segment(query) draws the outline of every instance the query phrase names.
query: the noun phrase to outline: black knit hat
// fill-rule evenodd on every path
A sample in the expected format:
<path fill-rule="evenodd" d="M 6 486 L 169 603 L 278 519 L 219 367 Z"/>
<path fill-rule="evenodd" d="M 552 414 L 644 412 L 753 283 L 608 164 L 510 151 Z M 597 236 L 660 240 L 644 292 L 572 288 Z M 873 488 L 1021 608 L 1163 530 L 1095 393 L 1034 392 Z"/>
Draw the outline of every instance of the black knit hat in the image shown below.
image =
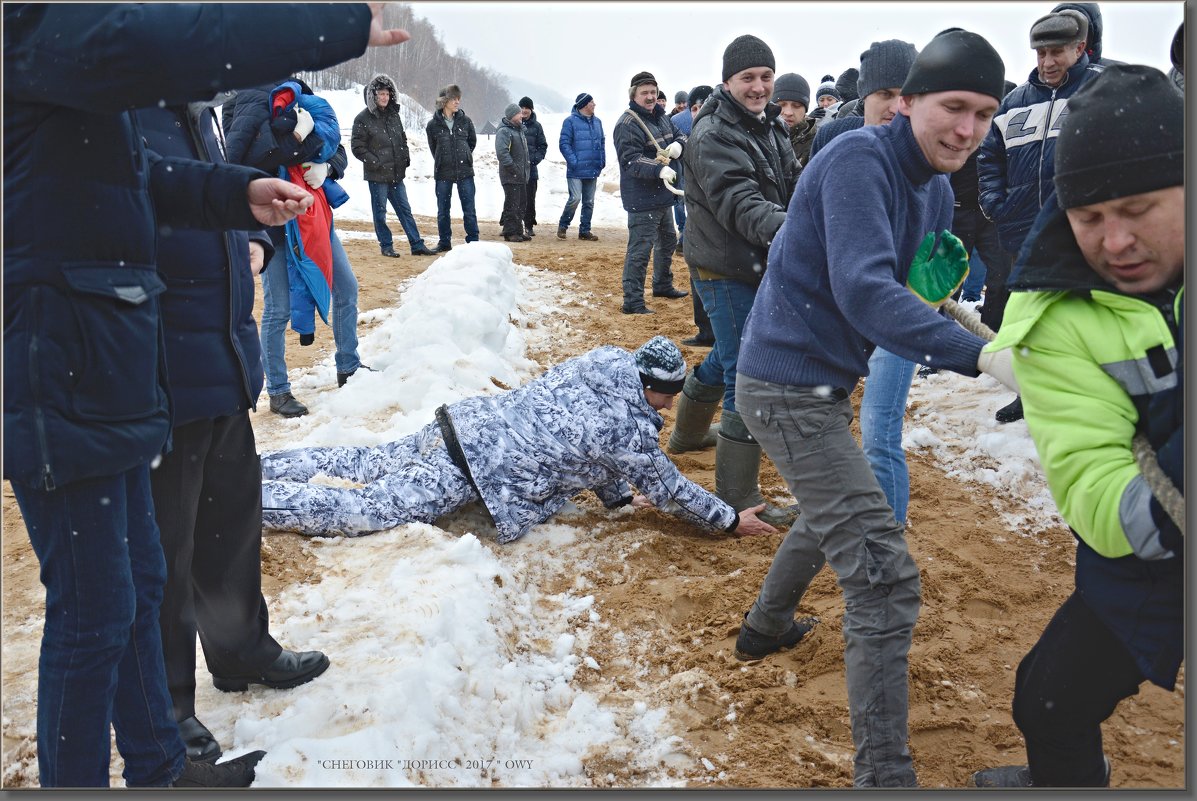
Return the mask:
<path fill-rule="evenodd" d="M 843 101 L 849 101 L 859 98 L 857 84 L 859 77 L 859 70 L 851 67 L 846 70 L 836 79 L 835 86 Z"/>
<path fill-rule="evenodd" d="M 1144 65 L 1107 65 L 1104 71 L 1085 84 L 1068 101 L 1068 113 L 1062 119 L 1054 153 L 1055 185 L 1060 206 L 1068 209 L 1184 184 L 1184 98 L 1161 71 Z"/>
<path fill-rule="evenodd" d="M 534 105 L 532 99 L 524 95 L 518 102 L 519 107 L 529 109 L 531 110 L 534 109 Z"/>
<path fill-rule="evenodd" d="M 722 81 L 726 81 L 732 76 L 746 69 L 765 67 L 775 71 L 775 61 L 773 52 L 767 44 L 756 36 L 746 34 L 736 38 L 725 49 L 723 56 Z"/>
<path fill-rule="evenodd" d="M 799 103 L 805 107 L 809 108 L 810 90 L 808 82 L 800 75 L 796 73 L 786 73 L 776 78 L 774 84 L 773 102 L 789 101 Z"/>
<path fill-rule="evenodd" d="M 1029 36 L 1031 48 L 1066 46 L 1087 39 L 1089 23 L 1088 17 L 1079 11 L 1072 9 L 1065 9 L 1058 12 L 1050 13 L 1038 19 L 1031 27 Z"/>
<path fill-rule="evenodd" d="M 683 356 L 677 346 L 668 338 L 661 336 L 655 336 L 635 351 L 633 355 L 643 386 L 647 389 L 674 396 L 682 390 L 687 370 Z"/>
<path fill-rule="evenodd" d="M 578 93 L 573 107 L 580 110 L 581 108 L 585 106 L 593 100 L 593 96 L 586 92 Z"/>
<path fill-rule="evenodd" d="M 894 39 L 871 43 L 870 48 L 860 54 L 860 73 L 857 85 L 859 97 L 863 98 L 877 91 L 893 87 L 902 87 L 918 53 L 914 45 L 908 42 Z"/>
<path fill-rule="evenodd" d="M 655 86 L 659 86 L 655 78 L 650 72 L 642 71 L 633 76 L 629 85 L 633 89 L 646 84 L 651 84 Z"/>
<path fill-rule="evenodd" d="M 1000 102 L 1004 96 L 1005 68 L 1000 55 L 983 36 L 960 29 L 949 29 L 935 36 L 915 58 L 902 89 L 902 95 L 909 95 L 950 91 L 970 91 L 991 96 Z"/>

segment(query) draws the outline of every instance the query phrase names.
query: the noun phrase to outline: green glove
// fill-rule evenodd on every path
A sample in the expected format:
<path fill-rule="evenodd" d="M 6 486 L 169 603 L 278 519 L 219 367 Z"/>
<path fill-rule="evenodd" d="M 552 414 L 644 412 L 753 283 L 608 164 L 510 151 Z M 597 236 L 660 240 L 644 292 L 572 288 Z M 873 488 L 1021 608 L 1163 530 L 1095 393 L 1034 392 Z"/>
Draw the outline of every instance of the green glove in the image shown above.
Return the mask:
<path fill-rule="evenodd" d="M 929 232 L 922 241 L 909 269 L 907 287 L 923 301 L 935 308 L 940 308 L 963 283 L 969 271 L 969 257 L 960 239 L 945 229 L 940 236 L 937 244 L 934 232 Z"/>

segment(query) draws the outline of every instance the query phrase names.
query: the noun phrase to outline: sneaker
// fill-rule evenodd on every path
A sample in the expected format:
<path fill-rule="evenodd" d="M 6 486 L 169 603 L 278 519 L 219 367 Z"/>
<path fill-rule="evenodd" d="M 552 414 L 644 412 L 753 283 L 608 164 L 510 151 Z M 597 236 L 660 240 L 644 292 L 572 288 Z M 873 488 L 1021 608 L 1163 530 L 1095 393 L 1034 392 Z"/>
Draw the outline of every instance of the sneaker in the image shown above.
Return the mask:
<path fill-rule="evenodd" d="M 387 248 L 382 248 L 381 253 L 384 257 L 400 258 L 402 254 L 396 253 L 392 247 L 385 247 Z"/>
<path fill-rule="evenodd" d="M 793 621 L 789 630 L 782 635 L 772 636 L 759 633 L 747 624 L 745 612 L 745 619 L 741 626 L 735 645 L 735 655 L 738 660 L 745 661 L 760 659 L 772 653 L 793 647 L 819 622 L 816 617 L 804 617 Z"/>
<path fill-rule="evenodd" d="M 563 240 L 567 238 L 567 229 L 564 227 L 559 227 L 557 233 L 557 238 L 561 239 Z"/>
<path fill-rule="evenodd" d="M 344 386 L 352 375 L 356 373 L 356 369 L 348 372 L 337 372 L 337 383 L 339 388 Z M 372 368 L 364 364 L 359 364 L 359 368 L 369 371 L 374 371 Z"/>
<path fill-rule="evenodd" d="M 579 233 L 578 237 L 580 240 L 593 241 L 598 241 L 599 239 L 597 236 L 590 232 L 586 232 L 584 233 Z"/>
<path fill-rule="evenodd" d="M 1023 419 L 1024 415 L 1020 396 L 1016 396 L 1016 398 L 1009 404 L 999 409 L 995 414 L 995 420 L 999 423 L 1003 424 L 1012 422 Z"/>
<path fill-rule="evenodd" d="M 249 787 L 255 779 L 255 766 L 266 755 L 266 751 L 258 750 L 218 764 L 193 761 L 185 758 L 183 771 L 171 785 L 176 788 L 221 787 Z"/>
<path fill-rule="evenodd" d="M 294 397 L 290 391 L 279 395 L 274 395 L 270 396 L 269 404 L 271 412 L 275 413 L 287 418 L 303 416 L 309 413 L 307 407 L 297 400 Z"/>
<path fill-rule="evenodd" d="M 972 774 L 973 785 L 979 788 L 1010 788 L 1033 787 L 1028 766 L 1005 766 L 981 770 Z"/>
<path fill-rule="evenodd" d="M 622 314 L 654 314 L 654 311 L 642 305 L 638 306 L 632 306 L 624 305 L 622 308 Z"/>
<path fill-rule="evenodd" d="M 452 245 L 445 243 L 440 243 L 435 250 L 434 253 L 443 253 L 448 252 L 452 250 Z"/>
<path fill-rule="evenodd" d="M 672 299 L 687 297 L 690 292 L 671 287 L 666 290 L 660 291 L 654 290 L 652 293 L 653 297 L 658 297 Z"/>

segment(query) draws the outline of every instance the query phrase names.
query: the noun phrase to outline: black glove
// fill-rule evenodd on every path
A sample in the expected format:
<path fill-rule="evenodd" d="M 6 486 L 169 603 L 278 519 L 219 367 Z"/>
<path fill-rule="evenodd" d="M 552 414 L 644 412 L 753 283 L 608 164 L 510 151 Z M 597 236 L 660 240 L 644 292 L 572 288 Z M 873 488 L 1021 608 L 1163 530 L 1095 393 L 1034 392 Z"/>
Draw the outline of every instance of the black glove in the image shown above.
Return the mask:
<path fill-rule="evenodd" d="M 809 117 L 816 120 L 820 119 L 826 115 L 826 108 L 820 107 L 814 110 L 807 115 Z"/>

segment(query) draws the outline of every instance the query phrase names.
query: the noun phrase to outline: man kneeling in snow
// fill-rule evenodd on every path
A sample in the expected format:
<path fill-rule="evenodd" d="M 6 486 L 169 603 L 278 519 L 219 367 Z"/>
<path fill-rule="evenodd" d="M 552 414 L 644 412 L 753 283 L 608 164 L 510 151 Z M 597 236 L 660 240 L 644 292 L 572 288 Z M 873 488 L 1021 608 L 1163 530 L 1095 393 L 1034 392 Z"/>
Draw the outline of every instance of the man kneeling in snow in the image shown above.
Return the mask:
<path fill-rule="evenodd" d="M 735 512 L 729 505 L 683 476 L 659 447 L 660 410 L 670 408 L 685 379 L 687 365 L 672 341 L 657 335 L 633 353 L 606 345 L 554 367 L 528 385 L 496 395 L 469 398 L 436 409 L 436 420 L 411 436 L 377 447 L 324 447 L 282 451 L 262 457 L 264 527 L 317 535 L 361 535 L 412 522 L 429 522 L 480 498 L 495 522 L 499 543 L 511 542 L 553 515 L 576 493 L 591 489 L 608 508 L 653 505 L 706 528 L 744 535 L 774 532 L 773 527 L 756 518 L 763 505 Z M 306 483 L 319 473 L 366 484 L 356 490 Z M 644 494 L 634 497 L 630 484 Z"/>

